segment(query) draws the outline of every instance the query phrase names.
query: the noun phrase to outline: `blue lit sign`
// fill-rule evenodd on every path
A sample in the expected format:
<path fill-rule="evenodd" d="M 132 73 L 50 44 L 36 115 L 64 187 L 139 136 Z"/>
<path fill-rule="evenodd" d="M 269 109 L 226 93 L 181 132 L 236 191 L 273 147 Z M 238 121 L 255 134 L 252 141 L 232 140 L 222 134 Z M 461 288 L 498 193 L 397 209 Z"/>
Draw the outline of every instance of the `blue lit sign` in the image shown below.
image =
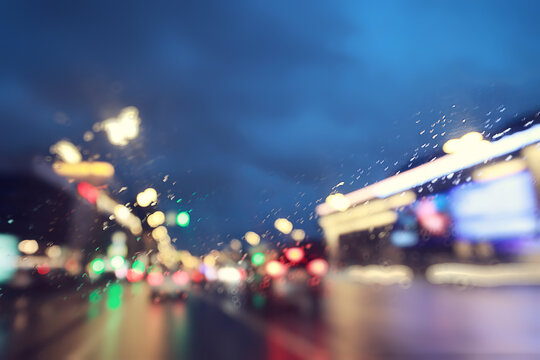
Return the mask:
<path fill-rule="evenodd" d="M 454 222 L 454 230 L 457 236 L 472 240 L 501 240 L 520 237 L 534 236 L 537 230 L 537 212 L 536 197 L 533 179 L 527 171 L 507 177 L 499 179 L 486 183 L 474 183 L 463 185 L 450 192 L 450 207 Z"/>
<path fill-rule="evenodd" d="M 418 242 L 418 235 L 416 231 L 400 230 L 395 230 L 390 235 L 390 240 L 393 245 L 397 247 L 410 247 L 416 245 Z"/>
<path fill-rule="evenodd" d="M 15 272 L 17 267 L 17 263 L 19 254 L 18 249 L 17 251 L 18 239 L 14 235 L 6 234 L 0 234 L 0 284 L 9 281 Z"/>

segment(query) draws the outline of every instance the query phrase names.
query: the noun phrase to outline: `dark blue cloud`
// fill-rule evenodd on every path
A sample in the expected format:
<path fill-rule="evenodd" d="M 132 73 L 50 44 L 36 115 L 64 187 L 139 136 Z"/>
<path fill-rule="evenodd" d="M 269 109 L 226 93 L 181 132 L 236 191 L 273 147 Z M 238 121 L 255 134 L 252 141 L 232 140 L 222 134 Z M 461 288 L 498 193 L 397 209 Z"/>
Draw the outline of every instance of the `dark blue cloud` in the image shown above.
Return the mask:
<path fill-rule="evenodd" d="M 298 2 L 169 2 L 165 3 L 52 1 L 31 3 L 13 2 L 2 5 L 0 30 L 4 34 L 0 89 L 0 116 L 4 126 L 0 138 L 2 170 L 9 171 L 26 156 L 46 152 L 50 144 L 64 137 L 82 145 L 88 152 L 108 156 L 118 167 L 120 181 L 129 185 L 131 192 L 154 183 L 163 193 L 183 198 L 199 220 L 190 234 L 183 234 L 185 244 L 212 243 L 239 236 L 248 229 L 265 230 L 276 216 L 289 216 L 316 235 L 316 226 L 312 213 L 316 202 L 328 194 L 332 186 L 344 180 L 343 191 L 352 190 L 391 174 L 409 162 L 424 143 L 430 149 L 452 136 L 483 126 L 488 119 L 487 113 L 505 105 L 504 118 L 511 118 L 514 113 L 536 108 L 540 91 L 540 49 L 535 42 L 540 30 L 536 16 L 540 6 L 534 2 L 468 1 L 436 2 L 336 2 L 330 3 Z M 112 115 L 127 104 L 139 107 L 143 121 L 141 137 L 124 150 L 116 150 L 101 138 L 89 143 L 82 142 L 82 135 L 95 122 Z M 444 116 L 449 119 L 447 129 L 437 128 L 438 138 L 432 139 L 431 125 Z M 172 199 L 162 205 L 171 208 L 180 206 Z"/>

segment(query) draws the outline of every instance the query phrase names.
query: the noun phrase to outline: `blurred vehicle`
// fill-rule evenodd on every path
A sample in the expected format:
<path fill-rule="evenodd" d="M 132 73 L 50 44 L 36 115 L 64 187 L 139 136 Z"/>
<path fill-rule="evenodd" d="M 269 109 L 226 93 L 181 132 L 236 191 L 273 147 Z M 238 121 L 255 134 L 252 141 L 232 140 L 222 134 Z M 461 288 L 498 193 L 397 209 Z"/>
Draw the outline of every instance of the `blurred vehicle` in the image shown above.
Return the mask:
<path fill-rule="evenodd" d="M 307 272 L 305 268 L 298 267 L 296 268 L 290 268 L 285 276 L 281 278 L 271 280 L 268 293 L 268 305 L 271 310 L 282 311 L 287 309 L 307 315 L 313 315 L 317 313 L 319 305 L 319 301 L 322 293 L 322 286 L 320 278 L 313 277 Z"/>
<path fill-rule="evenodd" d="M 457 263 L 452 270 L 459 279 L 499 274 L 498 269 L 486 266 L 501 263 L 516 264 L 524 262 L 540 263 L 539 229 L 540 159 L 540 127 L 537 113 L 530 117 L 524 117 L 516 126 L 492 135 L 492 141 L 484 140 L 482 134 L 473 132 L 447 142 L 443 148 L 445 153 L 417 167 L 405 171 L 346 195 L 338 194 L 331 195 L 324 204 L 318 205 L 317 210 L 329 248 L 330 263 L 334 269 L 339 269 L 363 282 L 388 283 L 406 283 L 412 281 L 412 273 L 427 275 L 430 282 L 440 283 L 433 275 L 433 265 Z M 511 266 L 509 271 L 518 274 L 512 279 L 520 279 L 520 268 Z M 462 267 L 466 263 L 484 267 Z M 530 280 L 527 268 L 522 274 Z"/>
<path fill-rule="evenodd" d="M 4 296 L 7 292 L 12 293 L 24 293 L 40 291 L 41 292 L 47 292 L 62 291 L 67 289 L 71 290 L 89 283 L 88 279 L 73 275 L 69 273 L 62 268 L 52 268 L 52 269 L 45 265 L 41 265 L 36 268 L 28 269 L 18 269 L 13 275 L 10 281 L 3 285 Z"/>
<path fill-rule="evenodd" d="M 253 272 L 247 279 L 247 288 L 250 298 L 251 307 L 259 309 L 263 308 L 270 312 L 287 310 L 312 315 L 317 313 L 321 296 L 323 290 L 322 281 L 328 270 L 328 264 L 325 259 L 321 258 L 322 254 L 319 247 L 313 248 L 310 243 L 303 246 L 294 246 L 284 249 L 280 257 L 269 261 L 262 267 Z"/>
<path fill-rule="evenodd" d="M 245 308 L 249 300 L 248 299 L 246 272 L 244 268 L 234 263 L 227 262 L 227 263 L 217 267 L 217 269 L 205 267 L 204 272 L 205 280 L 204 289 L 205 294 L 215 301 L 217 301 L 237 309 L 241 308 Z"/>
<path fill-rule="evenodd" d="M 160 267 L 155 267 L 146 275 L 146 280 L 150 288 L 150 296 L 154 299 L 182 299 L 186 297 L 190 288 L 191 280 L 189 275 L 186 271 L 178 270 L 174 272 L 164 271 Z"/>

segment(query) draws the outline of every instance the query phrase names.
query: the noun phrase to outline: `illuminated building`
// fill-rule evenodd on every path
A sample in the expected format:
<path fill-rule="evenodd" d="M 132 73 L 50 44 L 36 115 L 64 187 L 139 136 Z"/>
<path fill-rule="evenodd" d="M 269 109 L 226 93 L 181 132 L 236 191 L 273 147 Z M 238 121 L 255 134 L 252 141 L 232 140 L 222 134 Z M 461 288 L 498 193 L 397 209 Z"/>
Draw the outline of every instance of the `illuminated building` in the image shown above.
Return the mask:
<path fill-rule="evenodd" d="M 518 123 L 500 131 L 492 131 L 485 141 L 479 133 L 460 137 L 443 151 L 432 153 L 429 158 L 417 160 L 395 175 L 350 193 L 330 195 L 325 203 L 319 205 L 316 210 L 328 244 L 330 265 L 336 268 L 345 268 L 355 265 L 383 264 L 388 265 L 405 263 L 416 269 L 422 269 L 439 261 L 520 261 L 525 254 L 510 254 L 506 248 L 521 241 L 531 241 L 538 236 L 538 216 L 540 187 L 540 127 L 538 114 L 519 119 Z M 471 246 L 472 251 L 463 251 L 467 246 Z"/>

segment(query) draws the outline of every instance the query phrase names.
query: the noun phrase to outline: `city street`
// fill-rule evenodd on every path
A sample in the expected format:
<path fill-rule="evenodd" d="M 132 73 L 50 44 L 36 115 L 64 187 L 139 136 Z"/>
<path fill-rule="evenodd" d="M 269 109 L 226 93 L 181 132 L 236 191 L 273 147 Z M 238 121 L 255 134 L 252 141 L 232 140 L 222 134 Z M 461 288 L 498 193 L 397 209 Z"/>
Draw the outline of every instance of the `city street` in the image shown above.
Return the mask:
<path fill-rule="evenodd" d="M 277 1 L 100 1 L 82 2 L 59 0 L 50 2 L 6 1 L 0 13 L 3 38 L 0 88 L 0 360 L 357 360 L 540 359 L 540 46 L 540 1 Z"/>
<path fill-rule="evenodd" d="M 312 317 L 289 311 L 276 314 L 266 314 L 236 309 L 230 302 L 193 294 L 186 300 L 151 301 L 146 284 L 110 285 L 106 291 L 94 290 L 84 299 L 74 293 L 32 299 L 22 296 L 2 304 L 1 333 L 1 358 L 36 359 L 301 359 L 472 358 L 492 358 L 498 356 L 533 358 L 540 354 L 540 344 L 537 339 L 540 327 L 540 312 L 537 305 L 540 300 L 540 288 L 466 289 L 439 287 L 418 283 L 407 289 L 396 287 L 351 286 L 340 280 L 332 280 L 330 297 L 326 298 L 321 315 Z"/>

